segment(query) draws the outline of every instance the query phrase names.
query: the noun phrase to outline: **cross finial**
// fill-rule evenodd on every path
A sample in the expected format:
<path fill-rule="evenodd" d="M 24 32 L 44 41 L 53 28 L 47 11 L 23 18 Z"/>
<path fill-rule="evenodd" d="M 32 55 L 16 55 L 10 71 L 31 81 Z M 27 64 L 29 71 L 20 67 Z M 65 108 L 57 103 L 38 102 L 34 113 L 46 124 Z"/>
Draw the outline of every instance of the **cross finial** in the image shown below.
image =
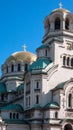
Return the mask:
<path fill-rule="evenodd" d="M 26 52 L 26 50 L 27 46 L 25 44 L 22 46 L 25 52 Z"/>
<path fill-rule="evenodd" d="M 59 5 L 61 9 L 63 5 L 61 1 L 59 4 Z"/>

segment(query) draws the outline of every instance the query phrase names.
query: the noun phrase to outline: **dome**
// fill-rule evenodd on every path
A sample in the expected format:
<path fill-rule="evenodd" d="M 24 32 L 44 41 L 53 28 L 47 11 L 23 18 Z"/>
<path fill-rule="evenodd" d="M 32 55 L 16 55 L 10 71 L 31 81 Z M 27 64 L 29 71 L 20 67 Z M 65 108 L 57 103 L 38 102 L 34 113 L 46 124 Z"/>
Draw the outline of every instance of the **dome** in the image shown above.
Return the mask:
<path fill-rule="evenodd" d="M 62 8 L 58 8 L 58 9 L 53 10 L 51 14 L 57 12 L 66 13 L 70 13 L 70 11 L 66 9 Z"/>
<path fill-rule="evenodd" d="M 14 53 L 8 58 L 7 59 L 5 62 L 5 64 L 7 64 L 11 62 L 20 62 L 18 61 L 25 62 L 34 62 L 36 59 L 36 55 L 32 53 L 25 51 L 27 52 L 23 51 L 22 52 L 18 52 Z"/>

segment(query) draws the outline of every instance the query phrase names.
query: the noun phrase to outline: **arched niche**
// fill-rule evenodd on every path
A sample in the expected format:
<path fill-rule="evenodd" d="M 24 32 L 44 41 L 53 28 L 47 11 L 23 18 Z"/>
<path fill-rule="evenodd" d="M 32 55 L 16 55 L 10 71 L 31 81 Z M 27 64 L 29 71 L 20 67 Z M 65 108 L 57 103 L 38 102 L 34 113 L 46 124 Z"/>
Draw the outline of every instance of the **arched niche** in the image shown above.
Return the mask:
<path fill-rule="evenodd" d="M 64 130 L 72 130 L 72 128 L 71 124 L 67 124 L 64 126 Z"/>

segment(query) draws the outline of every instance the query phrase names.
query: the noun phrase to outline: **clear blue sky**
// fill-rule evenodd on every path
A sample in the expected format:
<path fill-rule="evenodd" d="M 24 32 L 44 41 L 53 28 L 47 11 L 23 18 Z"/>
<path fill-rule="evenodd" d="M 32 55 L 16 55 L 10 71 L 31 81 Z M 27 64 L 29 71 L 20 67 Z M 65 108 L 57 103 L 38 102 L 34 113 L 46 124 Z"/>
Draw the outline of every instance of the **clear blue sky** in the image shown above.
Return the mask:
<path fill-rule="evenodd" d="M 41 45 L 42 38 L 44 34 L 43 22 L 45 17 L 54 9 L 59 7 L 58 5 L 60 2 L 60 0 L 0 0 L 0 67 L 8 56 L 9 57 L 13 52 L 20 51 L 24 50 L 23 49 L 22 47 L 25 43 L 27 46 L 27 51 L 30 51 L 35 53 L 36 48 Z M 73 0 L 62 0 L 63 6 L 63 8 L 65 8 L 73 12 Z"/>

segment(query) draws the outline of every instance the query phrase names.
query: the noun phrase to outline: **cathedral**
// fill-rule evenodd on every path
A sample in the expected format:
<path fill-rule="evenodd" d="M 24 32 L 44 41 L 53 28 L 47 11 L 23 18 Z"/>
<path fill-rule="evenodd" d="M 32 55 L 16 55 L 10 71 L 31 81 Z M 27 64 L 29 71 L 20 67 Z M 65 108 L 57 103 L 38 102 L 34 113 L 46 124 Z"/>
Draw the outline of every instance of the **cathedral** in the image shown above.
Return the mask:
<path fill-rule="evenodd" d="M 62 8 L 62 6 L 60 3 L 60 8 L 53 10 L 49 15 L 45 17 L 44 22 L 44 35 L 42 40 L 42 44 L 36 49 L 36 55 L 32 53 L 25 50 L 20 52 L 16 52 L 6 59 L 4 63 L 1 67 L 2 73 L 0 80 L 0 130 L 73 130 L 73 15 L 69 10 Z"/>

